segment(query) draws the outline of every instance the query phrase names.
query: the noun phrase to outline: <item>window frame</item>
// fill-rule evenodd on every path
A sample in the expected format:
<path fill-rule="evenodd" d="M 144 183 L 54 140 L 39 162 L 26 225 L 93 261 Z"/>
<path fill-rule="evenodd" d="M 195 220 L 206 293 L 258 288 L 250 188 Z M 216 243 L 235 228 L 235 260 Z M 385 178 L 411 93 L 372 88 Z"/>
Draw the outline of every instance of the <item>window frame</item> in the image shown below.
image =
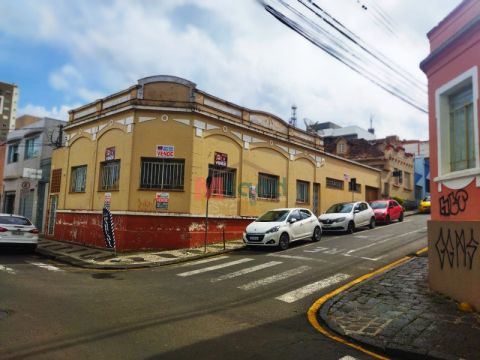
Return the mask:
<path fill-rule="evenodd" d="M 345 181 L 343 180 L 336 179 L 334 178 L 326 177 L 326 188 L 338 190 L 344 190 L 345 186 Z M 341 187 L 332 185 L 332 181 L 338 183 L 336 184 L 340 184 L 341 182 Z M 330 185 L 329 183 L 330 181 Z"/>
<path fill-rule="evenodd" d="M 437 89 L 435 93 L 435 115 L 437 138 L 438 172 L 437 176 L 434 180 L 437 182 L 452 180 L 472 175 L 480 175 L 479 139 L 478 116 L 478 70 L 476 65 Z M 462 170 L 452 171 L 450 163 L 451 158 L 450 115 L 450 107 L 449 100 L 451 96 L 458 93 L 458 92 L 469 85 L 472 89 L 473 113 L 473 131 L 475 162 L 475 167 Z"/>
<path fill-rule="evenodd" d="M 103 192 L 114 191 L 119 191 L 120 171 L 121 163 L 120 159 L 115 159 L 113 160 L 108 160 L 100 162 L 99 181 L 99 191 Z M 104 187 L 104 177 L 105 173 L 104 172 L 106 168 L 108 169 L 113 168 L 114 170 L 116 165 L 117 170 L 116 179 L 111 183 L 113 184 L 108 184 Z M 112 175 L 112 179 L 116 178 Z"/>
<path fill-rule="evenodd" d="M 275 200 L 279 200 L 279 184 L 280 184 L 279 180 L 279 176 L 265 173 L 258 173 L 258 184 L 257 197 L 258 199 Z M 270 184 L 269 188 L 271 188 L 275 187 L 275 193 L 273 194 L 266 194 L 266 190 L 269 190 L 267 189 L 263 189 L 265 182 L 262 183 L 262 177 L 266 180 L 270 181 L 274 181 L 276 183 L 271 186 Z"/>
<path fill-rule="evenodd" d="M 40 136 L 30 136 L 32 137 L 25 138 L 24 160 L 31 159 L 38 157 L 40 154 L 40 146 L 39 142 L 40 140 Z M 33 146 L 29 147 L 30 142 L 33 142 Z M 32 153 L 30 153 L 30 150 L 32 150 Z"/>
<path fill-rule="evenodd" d="M 212 179 L 211 192 L 212 195 L 229 197 L 236 197 L 236 178 L 237 168 L 231 168 L 219 165 L 209 164 L 208 167 L 208 176 L 211 176 Z M 221 176 L 217 176 L 222 179 L 221 184 L 222 182 L 222 187 L 216 187 L 217 183 L 215 180 L 215 172 Z M 228 180 L 227 178 L 229 174 L 232 178 L 231 185 L 229 192 L 225 183 L 227 182 L 228 186 Z"/>
<path fill-rule="evenodd" d="M 7 155 L 7 164 L 15 163 L 19 161 L 19 147 L 20 143 L 18 142 L 13 142 L 15 143 L 8 144 Z M 10 159 L 15 155 L 16 153 L 16 159 Z M 13 150 L 11 150 L 15 148 L 16 149 L 15 153 Z"/>
<path fill-rule="evenodd" d="M 296 202 L 299 203 L 305 204 L 309 204 L 310 200 L 310 182 L 302 180 L 298 180 L 297 178 L 296 185 Z M 300 186 L 304 186 L 306 187 L 305 190 L 306 195 L 305 198 L 301 199 L 300 195 L 304 195 L 299 192 L 299 184 Z"/>
<path fill-rule="evenodd" d="M 140 157 L 140 171 L 139 188 L 142 190 L 151 190 L 174 191 L 184 191 L 185 187 L 185 159 L 175 158 L 167 158 L 145 157 Z M 150 184 L 150 186 L 144 186 L 148 183 L 143 183 L 144 175 L 144 162 L 157 163 L 165 165 L 175 163 L 178 167 L 178 165 L 182 165 L 180 168 L 181 176 L 181 180 L 178 184 L 174 185 L 166 185 L 162 182 L 161 186 L 152 186 L 158 184 Z"/>
<path fill-rule="evenodd" d="M 72 166 L 70 172 L 70 184 L 69 189 L 70 189 L 69 193 L 85 193 L 86 191 L 87 168 L 87 165 L 79 165 L 77 166 Z M 77 175 L 77 173 L 80 169 L 84 169 L 83 184 L 83 189 L 81 186 L 79 190 L 78 191 L 76 187 L 78 173 Z"/>

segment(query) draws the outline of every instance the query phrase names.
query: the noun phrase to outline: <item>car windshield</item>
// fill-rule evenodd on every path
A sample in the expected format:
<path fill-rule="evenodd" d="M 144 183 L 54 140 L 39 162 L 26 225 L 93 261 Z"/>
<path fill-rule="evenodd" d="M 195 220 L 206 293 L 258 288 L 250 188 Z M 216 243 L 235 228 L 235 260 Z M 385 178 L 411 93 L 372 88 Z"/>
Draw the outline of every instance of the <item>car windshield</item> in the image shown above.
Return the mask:
<path fill-rule="evenodd" d="M 348 203 L 345 203 L 341 204 L 336 204 L 330 207 L 326 212 L 327 213 L 347 213 L 351 212 L 353 205 L 354 204 Z"/>
<path fill-rule="evenodd" d="M 0 216 L 0 224 L 13 225 L 31 225 L 30 221 L 27 219 L 22 217 L 8 216 Z"/>
<path fill-rule="evenodd" d="M 285 221 L 290 211 L 288 210 L 271 210 L 273 211 L 269 211 L 261 216 L 255 221 L 257 222 L 278 222 Z"/>
<path fill-rule="evenodd" d="M 385 202 L 373 202 L 369 205 L 371 205 L 372 209 L 383 209 L 387 208 L 387 203 Z"/>
<path fill-rule="evenodd" d="M 423 201 L 428 202 L 432 201 L 431 200 L 430 196 L 428 196 L 424 198 Z"/>

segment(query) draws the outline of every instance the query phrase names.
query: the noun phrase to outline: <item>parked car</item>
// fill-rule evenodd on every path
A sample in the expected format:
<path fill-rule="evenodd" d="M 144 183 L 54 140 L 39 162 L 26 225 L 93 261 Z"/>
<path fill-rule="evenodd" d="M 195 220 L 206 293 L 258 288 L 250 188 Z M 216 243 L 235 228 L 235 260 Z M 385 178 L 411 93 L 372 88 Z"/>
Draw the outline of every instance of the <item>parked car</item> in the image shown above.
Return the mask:
<path fill-rule="evenodd" d="M 5 214 L 0 214 L 0 244 L 19 244 L 33 251 L 36 249 L 38 242 L 38 234 L 39 232 L 33 224 L 25 217 L 19 215 Z"/>
<path fill-rule="evenodd" d="M 368 203 L 361 201 L 362 202 L 344 203 L 333 204 L 326 212 L 319 217 L 323 230 L 328 231 L 345 231 L 350 234 L 354 232 L 356 228 L 364 226 L 369 226 L 371 229 L 375 227 L 375 215 L 373 210 Z"/>
<path fill-rule="evenodd" d="M 243 235 L 243 239 L 246 245 L 261 246 L 277 246 L 283 250 L 287 249 L 290 243 L 294 241 L 308 238 L 315 242 L 320 240 L 322 232 L 322 228 L 316 216 L 310 210 L 302 208 L 286 208 L 272 210 L 267 212 L 248 225 Z"/>
<path fill-rule="evenodd" d="M 378 200 L 370 203 L 370 205 L 374 211 L 375 217 L 377 223 L 381 222 L 389 225 L 391 221 L 396 220 L 402 223 L 404 216 L 404 211 L 401 205 L 397 201 L 393 200 Z"/>
<path fill-rule="evenodd" d="M 431 205 L 431 199 L 430 195 L 427 195 L 425 198 L 420 201 L 419 207 L 418 209 L 420 213 L 430 213 Z"/>

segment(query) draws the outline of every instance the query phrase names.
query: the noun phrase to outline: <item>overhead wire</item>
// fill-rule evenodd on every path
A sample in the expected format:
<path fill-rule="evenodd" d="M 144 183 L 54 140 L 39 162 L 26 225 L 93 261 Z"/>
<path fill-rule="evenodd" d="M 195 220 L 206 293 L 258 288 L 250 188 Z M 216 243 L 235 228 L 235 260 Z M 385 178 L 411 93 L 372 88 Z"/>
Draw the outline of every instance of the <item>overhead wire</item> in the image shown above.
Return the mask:
<path fill-rule="evenodd" d="M 409 87 L 405 90 L 406 85 L 404 82 L 408 79 L 411 87 L 414 81 L 404 74 L 400 76 L 400 71 L 385 64 L 385 59 L 382 61 L 379 55 L 368 49 L 367 45 L 358 37 L 341 23 L 326 12 L 322 12 L 322 14 L 315 13 L 318 17 L 322 19 L 332 27 L 344 37 L 359 47 L 389 71 L 385 73 L 385 69 L 378 68 L 378 63 L 375 69 L 369 69 L 372 64 L 371 59 L 359 54 L 353 50 L 345 42 L 342 38 L 339 38 L 323 28 L 296 9 L 282 0 L 276 1 L 288 10 L 301 21 L 303 25 L 280 12 L 272 6 L 263 3 L 264 8 L 278 20 L 330 55 L 387 92 L 423 112 L 426 112 L 426 106 L 422 104 L 410 94 L 413 90 Z M 398 82 L 398 77 L 402 78 L 402 83 L 391 83 L 392 76 L 397 78 L 396 81 Z M 303 0 L 296 0 L 301 4 L 312 10 Z M 375 70 L 380 70 L 384 74 L 377 74 Z M 417 90 L 422 87 L 417 84 Z M 310 5 L 315 3 L 309 0 Z M 318 10 L 323 10 L 317 5 Z"/>

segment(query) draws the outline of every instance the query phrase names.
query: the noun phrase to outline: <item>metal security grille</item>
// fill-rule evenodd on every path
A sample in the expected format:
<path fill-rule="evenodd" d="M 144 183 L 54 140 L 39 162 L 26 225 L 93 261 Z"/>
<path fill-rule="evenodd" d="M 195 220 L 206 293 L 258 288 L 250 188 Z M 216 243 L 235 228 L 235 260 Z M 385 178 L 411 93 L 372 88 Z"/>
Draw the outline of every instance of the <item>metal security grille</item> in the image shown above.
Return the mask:
<path fill-rule="evenodd" d="M 53 193 L 59 193 L 60 191 L 61 181 L 62 169 L 56 169 L 52 170 L 52 173 L 50 185 L 50 192 Z"/>
<path fill-rule="evenodd" d="M 100 181 L 100 190 L 106 190 L 104 191 L 113 190 L 118 190 L 119 186 L 120 160 L 115 160 L 111 161 L 101 162 Z"/>
<path fill-rule="evenodd" d="M 220 166 L 213 165 L 209 165 L 209 175 L 212 179 L 211 190 L 212 194 L 222 195 L 227 196 L 235 196 L 235 187 L 236 169 L 228 168 Z"/>
<path fill-rule="evenodd" d="M 259 174 L 258 191 L 258 198 L 274 199 L 278 199 L 279 195 L 278 192 L 279 181 L 279 177 L 277 176 L 265 174 Z"/>
<path fill-rule="evenodd" d="M 71 176 L 71 184 L 70 191 L 73 192 L 85 192 L 86 180 L 86 176 L 87 166 L 81 166 L 77 167 L 72 167 Z"/>
<path fill-rule="evenodd" d="M 141 176 L 140 187 L 144 189 L 176 190 L 184 190 L 184 171 L 185 159 L 167 159 L 145 158 L 141 158 Z"/>
<path fill-rule="evenodd" d="M 328 188 L 344 190 L 344 181 L 336 179 L 330 178 L 326 178 L 326 187 Z"/>
<path fill-rule="evenodd" d="M 48 217 L 48 230 L 47 230 L 49 235 L 53 235 L 54 231 L 54 227 L 56 219 L 56 213 L 58 200 L 58 196 L 56 194 L 55 196 L 51 196 L 50 201 L 50 207 Z"/>
<path fill-rule="evenodd" d="M 309 183 L 304 181 L 297 180 L 297 194 L 296 201 L 299 202 L 304 203 L 308 203 L 309 201 Z"/>

